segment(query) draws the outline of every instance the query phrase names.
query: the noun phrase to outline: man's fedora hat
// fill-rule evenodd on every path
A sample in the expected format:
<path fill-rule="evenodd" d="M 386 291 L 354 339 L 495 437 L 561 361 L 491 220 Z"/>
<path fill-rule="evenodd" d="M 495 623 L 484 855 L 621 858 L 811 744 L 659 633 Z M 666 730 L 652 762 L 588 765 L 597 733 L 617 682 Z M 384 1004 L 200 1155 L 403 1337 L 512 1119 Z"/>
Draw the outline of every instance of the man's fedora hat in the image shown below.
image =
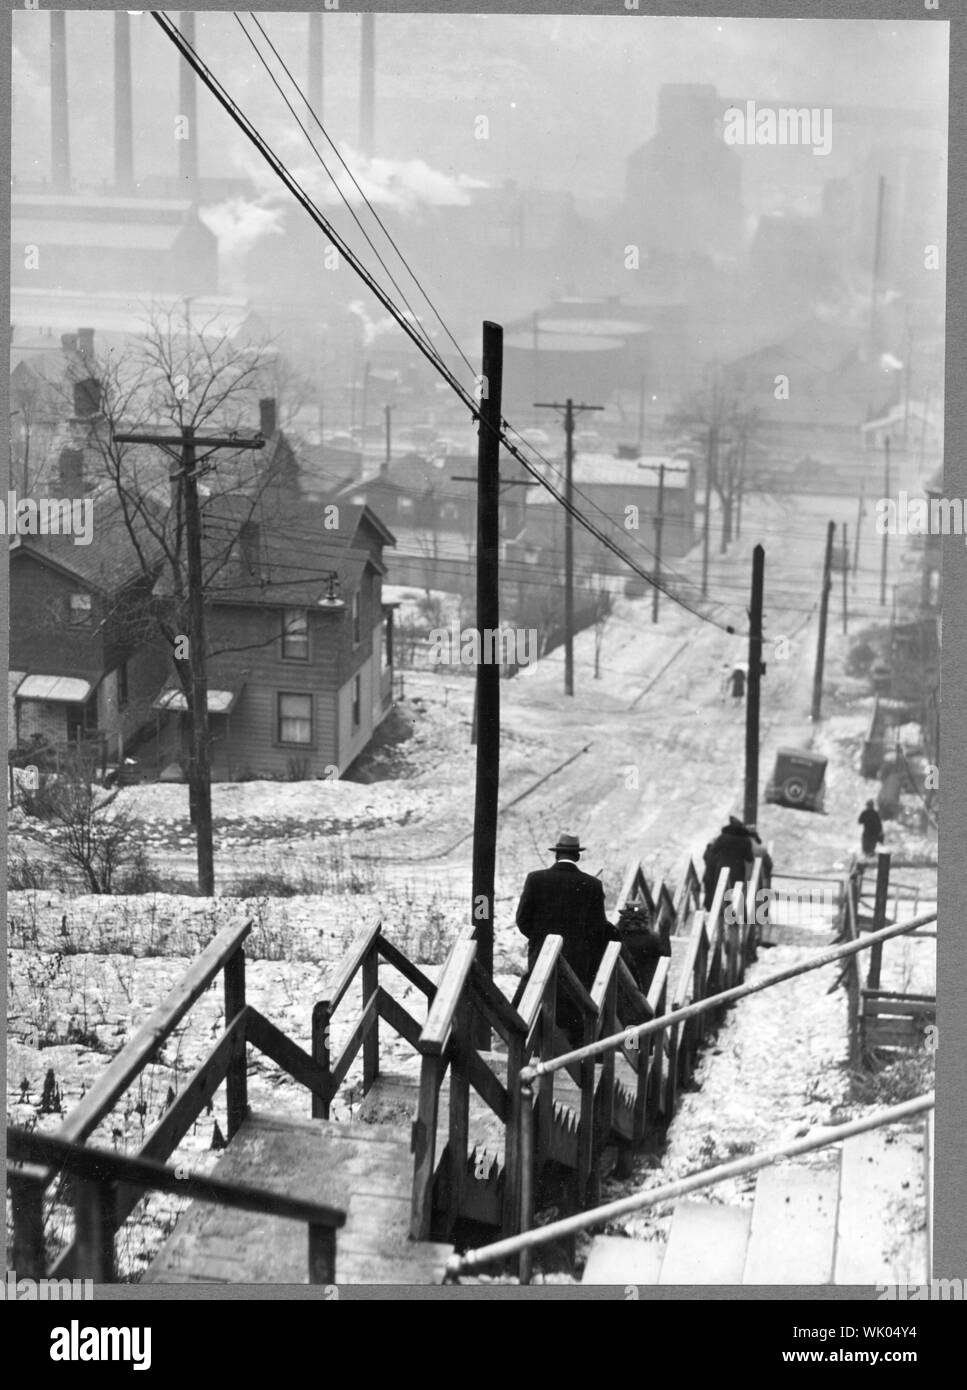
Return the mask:
<path fill-rule="evenodd" d="M 555 846 L 549 847 L 553 852 L 567 851 L 578 852 L 583 852 L 585 847 L 579 844 L 579 838 L 573 835 L 561 833 L 558 838 L 558 842 Z"/>

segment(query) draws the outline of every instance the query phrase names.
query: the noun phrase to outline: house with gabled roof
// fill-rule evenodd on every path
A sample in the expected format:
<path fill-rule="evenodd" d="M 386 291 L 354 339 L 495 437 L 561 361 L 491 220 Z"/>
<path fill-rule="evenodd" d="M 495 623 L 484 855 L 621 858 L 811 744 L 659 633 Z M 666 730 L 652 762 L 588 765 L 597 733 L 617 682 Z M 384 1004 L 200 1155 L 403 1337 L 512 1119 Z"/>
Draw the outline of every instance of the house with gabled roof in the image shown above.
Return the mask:
<path fill-rule="evenodd" d="M 42 746 L 61 754 L 81 744 L 94 746 L 102 762 L 119 760 L 153 724 L 152 700 L 169 662 L 167 651 L 152 636 L 147 618 L 156 566 L 149 551 L 138 552 L 109 495 L 92 495 L 93 523 L 89 544 L 78 544 L 70 534 L 15 535 L 10 546 L 10 613 L 8 737 L 11 750 Z"/>
<path fill-rule="evenodd" d="M 212 774 L 215 781 L 252 777 L 305 779 L 341 775 L 362 752 L 393 705 L 393 605 L 382 601 L 383 549 L 396 543 L 392 534 L 367 506 L 294 500 L 281 492 L 265 493 L 253 508 L 251 498 L 223 494 L 202 501 L 203 548 L 211 576 L 206 581 L 206 626 Z M 187 766 L 189 728 L 186 697 L 174 673 L 158 687 L 153 705 L 157 716 L 160 760 Z M 162 574 L 154 596 L 163 602 L 167 580 Z M 212 570 L 211 559 L 224 557 Z"/>

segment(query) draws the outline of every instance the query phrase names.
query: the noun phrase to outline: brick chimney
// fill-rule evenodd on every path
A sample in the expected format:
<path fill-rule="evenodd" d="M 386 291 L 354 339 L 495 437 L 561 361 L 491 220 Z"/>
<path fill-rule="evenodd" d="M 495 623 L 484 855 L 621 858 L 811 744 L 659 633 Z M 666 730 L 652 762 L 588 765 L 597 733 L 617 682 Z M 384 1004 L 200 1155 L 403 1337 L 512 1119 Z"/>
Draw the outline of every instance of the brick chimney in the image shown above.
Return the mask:
<path fill-rule="evenodd" d="M 85 497 L 84 470 L 84 454 L 81 449 L 66 447 L 61 450 L 58 463 L 58 478 L 61 497 L 69 499 Z"/>
<path fill-rule="evenodd" d="M 114 122 L 115 186 L 118 193 L 129 193 L 133 191 L 133 133 L 130 20 L 126 10 L 116 10 L 114 18 L 114 77 L 115 81 Z"/>
<path fill-rule="evenodd" d="M 101 401 L 101 389 L 100 384 L 93 376 L 73 383 L 74 419 L 89 419 L 99 414 Z"/>
<path fill-rule="evenodd" d="M 50 87 L 51 119 L 51 180 L 54 194 L 68 194 L 70 188 L 68 84 L 66 33 L 66 17 L 64 11 L 52 10 L 50 14 Z"/>
<path fill-rule="evenodd" d="M 79 328 L 76 337 L 76 348 L 89 364 L 93 364 L 94 350 L 94 328 Z"/>
<path fill-rule="evenodd" d="M 260 419 L 260 431 L 267 441 L 277 432 L 277 404 L 275 398 L 264 398 L 259 401 Z"/>

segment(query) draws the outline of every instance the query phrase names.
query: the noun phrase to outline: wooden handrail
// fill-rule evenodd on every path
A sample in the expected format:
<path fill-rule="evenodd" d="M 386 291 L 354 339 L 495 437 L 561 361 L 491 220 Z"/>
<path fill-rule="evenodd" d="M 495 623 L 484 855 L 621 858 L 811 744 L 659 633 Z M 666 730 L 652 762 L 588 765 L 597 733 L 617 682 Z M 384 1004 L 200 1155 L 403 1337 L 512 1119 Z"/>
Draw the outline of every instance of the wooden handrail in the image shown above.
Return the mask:
<path fill-rule="evenodd" d="M 226 928 L 213 939 L 165 999 L 109 1064 L 57 1131 L 55 1137 L 64 1142 L 81 1142 L 89 1136 L 152 1057 L 218 973 L 241 947 L 253 924 L 249 921 L 240 926 Z"/>
<path fill-rule="evenodd" d="M 381 934 L 377 943 L 377 949 L 381 956 L 431 1001 L 435 995 L 437 986 L 395 946 Z"/>
<path fill-rule="evenodd" d="M 617 975 L 621 952 L 621 942 L 611 941 L 606 947 L 590 990 L 590 997 L 599 1016 L 602 1012 L 608 988 L 613 978 Z"/>
<path fill-rule="evenodd" d="M 560 1055 L 549 1062 L 526 1067 L 523 1081 L 528 1082 L 553 1070 L 572 1067 L 590 1058 L 625 1045 L 633 1032 L 639 1038 L 660 1032 L 673 1025 L 801 975 L 848 957 L 897 936 L 907 933 L 937 919 L 935 911 L 902 923 L 891 925 L 854 942 L 847 943 L 819 953 L 811 959 L 751 983 L 746 983 L 683 1007 L 674 1007 L 670 1012 L 647 1023 L 626 1029 L 621 1033 Z"/>
<path fill-rule="evenodd" d="M 515 1037 L 523 1037 L 527 1031 L 519 1013 L 510 1003 L 496 985 L 487 975 L 475 958 L 470 969 L 469 984 L 476 1006 L 506 1042 Z"/>
<path fill-rule="evenodd" d="M 591 1018 L 596 1018 L 598 1010 L 589 993 L 563 955 L 558 962 L 558 974 L 559 984 L 563 986 L 564 991 L 578 1007 L 581 1013 Z"/>
<path fill-rule="evenodd" d="M 184 1172 L 148 1159 L 126 1155 L 8 1126 L 6 1136 L 8 1162 L 8 1183 L 16 1182 L 16 1171 L 10 1163 L 36 1164 L 71 1173 L 106 1215 L 114 1201 L 112 1184 L 122 1184 L 261 1214 L 302 1221 L 310 1226 L 310 1270 L 320 1252 L 320 1244 L 312 1230 L 324 1232 L 323 1261 L 331 1267 L 326 1272 L 326 1282 L 334 1277 L 334 1249 L 324 1237 L 346 1224 L 346 1213 L 341 1209 L 248 1185 Z M 114 1239 L 109 1220 L 100 1234 L 103 1240 Z M 103 1277 L 98 1269 L 94 1277 Z"/>
<path fill-rule="evenodd" d="M 452 1032 L 456 1012 L 461 1001 L 476 953 L 476 942 L 469 940 L 459 940 L 438 983 L 437 991 L 420 1036 L 420 1051 L 425 1054 L 440 1055 L 446 1047 Z"/>
<path fill-rule="evenodd" d="M 902 1122 L 931 1111 L 934 1106 L 934 1094 L 930 1093 L 894 1107 L 833 1127 L 818 1130 L 798 1140 L 691 1174 L 683 1178 L 524 1232 L 482 1248 L 451 1257 L 447 1266 L 447 1277 L 451 1279 L 490 1263 L 518 1254 L 523 1250 L 573 1235 L 621 1216 L 673 1200 L 688 1193 L 771 1165 L 783 1159 L 827 1147 L 859 1134 L 890 1124 Z"/>
<path fill-rule="evenodd" d="M 326 990 L 319 1000 L 319 1004 L 328 1009 L 330 1013 L 336 1009 L 381 934 L 381 921 L 377 920 L 359 930 L 354 937 L 346 954 L 338 966 L 333 976 L 327 980 Z"/>
<path fill-rule="evenodd" d="M 558 935 L 548 935 L 543 941 L 540 952 L 527 980 L 525 988 L 518 1007 L 518 1012 L 522 1020 L 528 1041 L 539 1018 L 542 1004 L 549 988 L 554 971 L 563 950 L 563 938 Z"/>
<path fill-rule="evenodd" d="M 153 1160 L 127 1155 L 84 1144 L 76 1144 L 54 1135 L 45 1135 L 8 1126 L 6 1133 L 8 1162 L 53 1166 L 88 1181 L 125 1183 L 184 1197 L 338 1228 L 345 1224 L 346 1214 L 343 1210 L 319 1203 L 204 1175 L 189 1174 Z"/>

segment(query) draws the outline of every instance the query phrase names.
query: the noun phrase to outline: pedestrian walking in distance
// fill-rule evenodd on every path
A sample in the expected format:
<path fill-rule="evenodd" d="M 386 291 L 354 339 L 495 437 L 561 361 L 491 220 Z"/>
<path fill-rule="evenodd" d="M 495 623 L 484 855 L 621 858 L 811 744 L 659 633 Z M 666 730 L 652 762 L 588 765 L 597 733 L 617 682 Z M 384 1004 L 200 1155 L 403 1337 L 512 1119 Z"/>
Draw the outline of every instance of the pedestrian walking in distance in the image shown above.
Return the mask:
<path fill-rule="evenodd" d="M 733 702 L 739 703 L 744 699 L 745 693 L 746 676 L 743 670 L 737 667 L 733 671 L 729 679 L 729 684 Z"/>
<path fill-rule="evenodd" d="M 703 880 L 705 909 L 711 909 L 719 876 L 723 867 L 729 870 L 729 887 L 749 877 L 753 866 L 754 856 L 753 840 L 747 827 L 734 816 L 730 816 L 728 824 L 722 827 L 720 834 L 706 846 L 704 854 L 705 871 Z"/>
<path fill-rule="evenodd" d="M 866 806 L 859 816 L 858 821 L 862 828 L 862 852 L 865 857 L 870 857 L 876 853 L 876 846 L 884 842 L 883 824 L 880 816 L 875 807 L 873 799 L 867 801 Z"/>
<path fill-rule="evenodd" d="M 547 935 L 560 935 L 563 939 L 563 957 L 585 988 L 590 990 L 604 951 L 609 941 L 622 939 L 606 916 L 603 884 L 599 879 L 579 869 L 578 860 L 583 849 L 576 835 L 561 833 L 551 851 L 555 856 L 554 866 L 527 874 L 516 915 L 516 925 L 528 941 L 528 974 L 533 968 Z M 576 1044 L 580 1043 L 580 1014 L 574 1003 L 559 990 L 557 1008 L 558 1023 Z"/>

